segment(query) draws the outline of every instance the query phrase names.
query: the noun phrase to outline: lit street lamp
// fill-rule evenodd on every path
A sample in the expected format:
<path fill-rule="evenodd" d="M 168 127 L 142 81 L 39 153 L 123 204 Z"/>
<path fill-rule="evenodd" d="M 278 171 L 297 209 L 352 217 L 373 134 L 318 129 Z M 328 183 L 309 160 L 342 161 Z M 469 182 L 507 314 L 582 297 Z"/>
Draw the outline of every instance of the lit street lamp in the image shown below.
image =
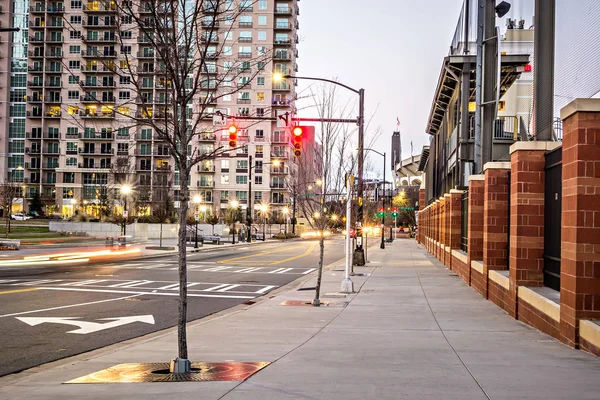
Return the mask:
<path fill-rule="evenodd" d="M 124 204 L 124 209 L 122 215 L 124 219 L 123 224 L 123 239 L 125 242 L 127 219 L 128 219 L 127 202 L 127 197 L 130 193 L 131 195 L 132 190 L 131 186 L 127 184 L 121 186 L 120 191 L 121 195 L 123 196 Z"/>
<path fill-rule="evenodd" d="M 259 207 L 259 209 L 263 218 L 263 238 L 262 236 L 263 243 L 266 239 L 266 220 L 268 216 L 268 212 L 269 208 L 268 204 L 264 203 L 262 203 Z"/>

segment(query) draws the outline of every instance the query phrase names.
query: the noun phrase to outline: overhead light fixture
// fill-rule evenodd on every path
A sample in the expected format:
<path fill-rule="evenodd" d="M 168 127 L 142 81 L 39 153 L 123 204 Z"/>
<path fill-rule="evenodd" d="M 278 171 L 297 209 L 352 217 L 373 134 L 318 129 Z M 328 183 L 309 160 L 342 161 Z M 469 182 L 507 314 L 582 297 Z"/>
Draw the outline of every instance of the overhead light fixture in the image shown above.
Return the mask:
<path fill-rule="evenodd" d="M 503 1 L 495 7 L 496 15 L 497 13 L 498 18 L 502 18 L 503 17 L 508 13 L 511 7 L 511 4 L 505 1 Z"/>

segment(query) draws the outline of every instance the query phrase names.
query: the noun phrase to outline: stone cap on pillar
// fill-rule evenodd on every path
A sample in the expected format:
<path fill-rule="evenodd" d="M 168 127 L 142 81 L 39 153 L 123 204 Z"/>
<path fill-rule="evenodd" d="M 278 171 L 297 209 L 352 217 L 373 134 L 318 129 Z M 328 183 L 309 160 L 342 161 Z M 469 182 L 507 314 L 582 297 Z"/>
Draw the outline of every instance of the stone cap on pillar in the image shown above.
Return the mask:
<path fill-rule="evenodd" d="M 600 112 L 600 99 L 584 98 L 577 98 L 568 104 L 560 110 L 560 116 L 562 120 L 564 120 L 573 114 L 577 112 Z"/>
<path fill-rule="evenodd" d="M 444 195 L 444 199 L 450 198 L 450 193 L 445 193 Z"/>
<path fill-rule="evenodd" d="M 484 164 L 483 170 L 484 172 L 489 169 L 503 169 L 510 170 L 511 168 L 511 163 L 509 162 L 489 162 Z"/>
<path fill-rule="evenodd" d="M 562 145 L 562 142 L 540 141 L 519 141 L 510 146 L 510 154 L 513 154 L 514 152 L 523 150 L 528 151 L 549 151 L 553 150 Z"/>
<path fill-rule="evenodd" d="M 450 191 L 450 195 L 455 194 L 462 194 L 466 191 L 457 189 L 451 189 Z"/>
<path fill-rule="evenodd" d="M 485 176 L 482 174 L 477 174 L 475 175 L 470 175 L 468 179 L 469 182 L 474 181 L 483 181 L 485 180 Z"/>

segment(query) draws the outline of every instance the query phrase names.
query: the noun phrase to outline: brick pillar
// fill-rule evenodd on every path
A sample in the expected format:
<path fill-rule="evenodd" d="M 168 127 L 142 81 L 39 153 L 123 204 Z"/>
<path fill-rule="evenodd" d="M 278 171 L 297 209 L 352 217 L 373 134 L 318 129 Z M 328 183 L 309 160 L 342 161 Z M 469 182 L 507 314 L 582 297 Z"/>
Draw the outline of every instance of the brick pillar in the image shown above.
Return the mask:
<path fill-rule="evenodd" d="M 439 240 L 440 244 L 438 252 L 438 259 L 444 264 L 444 259 L 443 248 L 441 247 L 445 245 L 445 235 L 446 231 L 445 227 L 446 227 L 445 223 L 446 213 L 446 204 L 445 199 L 442 195 L 440 198 L 440 222 L 439 220 L 440 227 L 440 231 Z"/>
<path fill-rule="evenodd" d="M 489 270 L 504 270 L 508 269 L 508 240 L 509 218 L 508 214 L 509 208 L 509 176 L 511 168 L 511 162 L 492 162 L 484 164 L 484 178 L 485 176 L 484 194 L 483 250 L 484 276 L 485 283 L 482 295 L 487 298 L 487 279 Z"/>
<path fill-rule="evenodd" d="M 468 267 L 467 265 L 468 277 L 467 275 L 469 286 L 471 283 L 471 261 L 479 261 L 483 259 L 483 219 L 484 191 L 484 175 L 470 175 L 469 180 L 468 205 L 468 236 L 467 245 Z"/>
<path fill-rule="evenodd" d="M 444 244 L 446 247 L 450 245 L 450 233 L 451 201 L 451 197 L 449 193 L 446 193 L 444 196 L 445 209 L 444 230 Z M 444 264 L 451 270 L 451 264 L 449 254 L 451 254 L 444 250 L 442 256 Z"/>
<path fill-rule="evenodd" d="M 434 235 L 433 254 L 437 259 L 438 255 L 438 249 L 439 247 L 435 243 L 439 243 L 440 237 L 440 203 L 439 199 L 435 201 L 434 212 Z"/>
<path fill-rule="evenodd" d="M 449 230 L 449 245 L 451 249 L 460 249 L 461 228 L 462 216 L 462 194 L 465 193 L 461 190 L 452 189 L 450 192 L 450 207 Z"/>
<path fill-rule="evenodd" d="M 421 219 L 422 215 L 421 211 L 425 208 L 425 190 L 424 188 L 420 188 L 419 193 L 419 212 L 418 229 L 418 233 L 416 239 L 418 243 L 422 243 L 422 238 L 421 240 L 422 234 L 421 224 L 422 220 Z"/>
<path fill-rule="evenodd" d="M 517 318 L 517 286 L 542 286 L 543 282 L 544 220 L 544 181 L 545 153 L 557 147 L 559 143 L 551 142 L 533 141 L 535 142 L 517 142 L 510 147 L 511 158 L 510 215 L 510 285 L 509 314 Z"/>
<path fill-rule="evenodd" d="M 563 129 L 562 202 L 561 271 L 560 310 L 561 314 L 560 331 L 563 341 L 571 346 L 577 347 L 579 343 L 579 319 L 600 319 L 600 99 L 577 99 L 562 109 Z"/>

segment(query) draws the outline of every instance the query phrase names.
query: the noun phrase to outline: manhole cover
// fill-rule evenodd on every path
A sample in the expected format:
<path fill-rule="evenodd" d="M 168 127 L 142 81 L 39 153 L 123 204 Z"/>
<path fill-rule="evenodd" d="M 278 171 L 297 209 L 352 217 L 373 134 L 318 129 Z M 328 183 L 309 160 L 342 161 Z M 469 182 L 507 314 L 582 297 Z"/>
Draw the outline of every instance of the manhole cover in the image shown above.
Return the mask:
<path fill-rule="evenodd" d="M 113 383 L 171 382 L 208 381 L 243 381 L 266 366 L 271 362 L 191 362 L 192 372 L 187 374 L 174 374 L 169 372 L 169 363 L 131 363 L 121 364 L 66 382 L 68 384 Z"/>

